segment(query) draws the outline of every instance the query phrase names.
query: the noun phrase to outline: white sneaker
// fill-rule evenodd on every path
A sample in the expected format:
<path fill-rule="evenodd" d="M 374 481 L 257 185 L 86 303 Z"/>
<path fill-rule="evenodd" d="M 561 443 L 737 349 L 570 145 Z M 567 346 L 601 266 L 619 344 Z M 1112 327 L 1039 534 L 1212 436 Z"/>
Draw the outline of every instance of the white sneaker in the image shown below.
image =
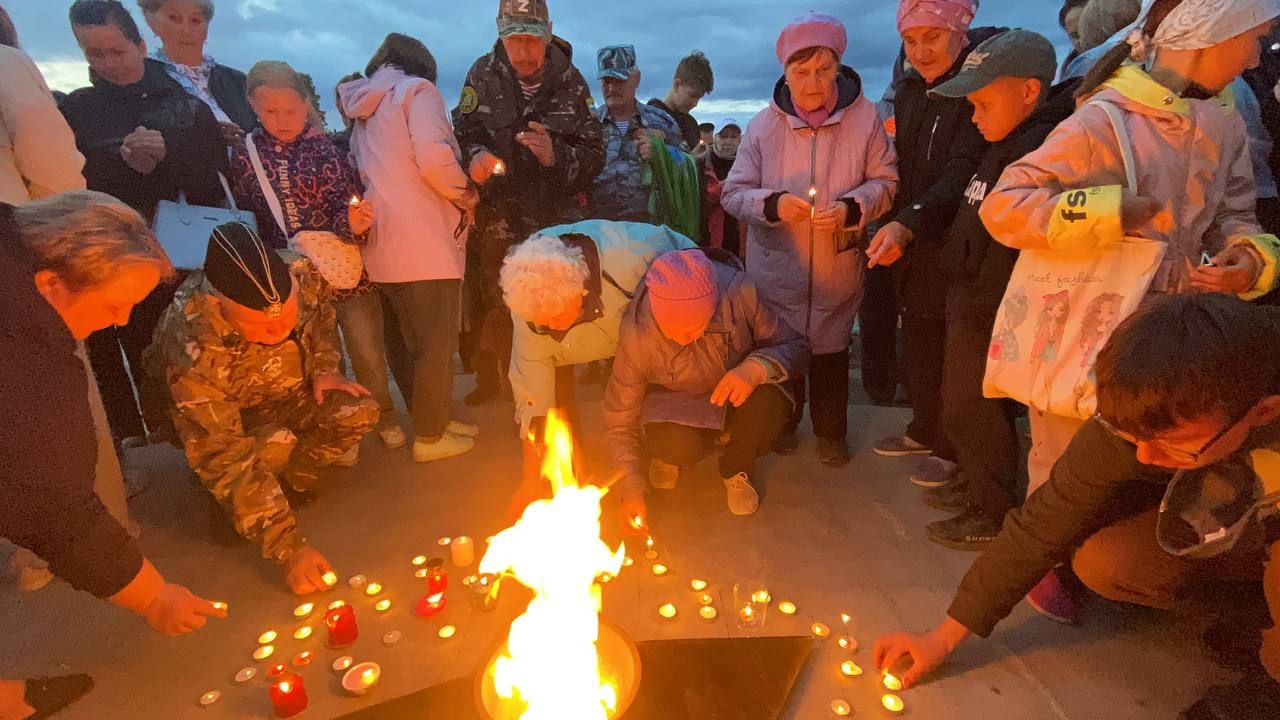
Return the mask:
<path fill-rule="evenodd" d="M 393 426 L 379 431 L 379 436 L 385 447 L 390 450 L 396 450 L 404 447 L 407 443 L 407 438 L 402 428 L 398 426 Z"/>
<path fill-rule="evenodd" d="M 747 516 L 752 515 L 758 510 L 759 502 L 759 494 L 745 473 L 739 473 L 734 476 L 723 480 L 727 490 L 727 501 L 731 514 L 738 516 Z"/>
<path fill-rule="evenodd" d="M 670 490 L 676 488 L 680 474 L 680 467 L 655 458 L 650 460 L 649 477 L 649 484 L 653 489 Z"/>
<path fill-rule="evenodd" d="M 451 420 L 446 428 L 446 433 L 461 437 L 472 438 L 478 437 L 480 433 L 480 429 L 478 425 L 455 420 Z"/>
<path fill-rule="evenodd" d="M 355 445 L 342 456 L 334 461 L 331 466 L 338 467 L 349 468 L 357 465 L 359 461 L 360 451 L 360 445 Z"/>
<path fill-rule="evenodd" d="M 21 591 L 29 593 L 39 591 L 48 585 L 54 578 L 46 562 L 26 549 L 18 548 L 10 559 L 10 568 Z"/>
<path fill-rule="evenodd" d="M 472 438 L 446 433 L 443 437 L 434 442 L 427 442 L 420 440 L 416 440 L 413 447 L 413 458 L 415 462 L 424 463 L 436 461 L 464 454 L 474 448 L 474 442 Z"/>

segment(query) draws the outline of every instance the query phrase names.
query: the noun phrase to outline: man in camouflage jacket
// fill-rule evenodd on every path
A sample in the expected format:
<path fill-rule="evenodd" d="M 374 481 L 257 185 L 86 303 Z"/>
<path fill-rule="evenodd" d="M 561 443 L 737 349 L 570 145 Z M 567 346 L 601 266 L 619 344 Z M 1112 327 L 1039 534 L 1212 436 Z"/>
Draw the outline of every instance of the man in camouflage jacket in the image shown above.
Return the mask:
<path fill-rule="evenodd" d="M 453 120 L 464 166 L 480 188 L 481 199 L 467 259 L 468 308 L 472 319 L 472 344 L 479 352 L 472 362 L 478 372 L 478 391 L 467 401 L 475 405 L 496 395 L 509 363 L 512 328 L 497 279 L 508 249 L 543 228 L 583 219 L 581 201 L 604 165 L 604 147 L 599 123 L 592 118 L 589 86 L 572 62 L 572 45 L 553 35 L 545 0 L 501 0 L 498 21 L 499 39 L 492 52 L 478 59 L 469 72 Z"/>

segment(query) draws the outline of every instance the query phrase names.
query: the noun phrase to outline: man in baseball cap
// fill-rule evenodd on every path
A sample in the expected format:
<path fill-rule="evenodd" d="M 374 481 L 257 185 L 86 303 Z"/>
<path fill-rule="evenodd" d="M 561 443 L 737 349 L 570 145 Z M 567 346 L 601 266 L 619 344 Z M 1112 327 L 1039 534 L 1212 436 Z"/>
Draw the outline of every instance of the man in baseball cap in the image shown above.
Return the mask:
<path fill-rule="evenodd" d="M 505 39 L 513 36 L 528 35 L 549 42 L 553 36 L 546 0 L 501 0 L 497 21 L 499 39 Z"/>

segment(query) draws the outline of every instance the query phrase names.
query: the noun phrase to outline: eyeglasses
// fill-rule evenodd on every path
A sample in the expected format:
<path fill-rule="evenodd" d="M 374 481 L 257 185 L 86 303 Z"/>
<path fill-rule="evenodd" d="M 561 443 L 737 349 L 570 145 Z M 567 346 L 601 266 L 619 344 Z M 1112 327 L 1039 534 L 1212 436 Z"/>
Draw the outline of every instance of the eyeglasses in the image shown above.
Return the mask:
<path fill-rule="evenodd" d="M 1240 417 L 1229 423 L 1203 446 L 1199 450 L 1192 452 L 1168 446 L 1158 442 L 1147 441 L 1146 444 L 1154 446 L 1164 455 L 1182 464 L 1195 465 L 1207 454 L 1226 436 L 1243 423 L 1253 409 L 1251 405 Z M 1103 418 L 1100 413 L 1096 413 L 1093 417 L 1108 433 L 1128 443 L 1136 446 L 1139 442 L 1135 437 L 1118 429 Z"/>

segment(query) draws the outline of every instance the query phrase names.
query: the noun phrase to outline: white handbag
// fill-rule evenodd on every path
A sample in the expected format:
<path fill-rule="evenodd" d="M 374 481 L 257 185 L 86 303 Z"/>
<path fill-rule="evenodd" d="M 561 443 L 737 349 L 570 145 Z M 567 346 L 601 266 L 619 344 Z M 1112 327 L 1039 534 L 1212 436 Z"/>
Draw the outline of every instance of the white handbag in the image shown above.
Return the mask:
<path fill-rule="evenodd" d="M 196 269 L 203 266 L 208 245 L 213 229 L 223 224 L 239 222 L 257 230 L 256 217 L 252 211 L 238 209 L 225 176 L 219 173 L 219 179 L 225 192 L 227 208 L 192 205 L 188 203 L 185 194 L 180 192 L 177 201 L 161 200 L 157 205 L 152 225 L 153 231 L 175 267 L 181 269 Z"/>
<path fill-rule="evenodd" d="M 1161 266 L 1167 247 L 1165 242 L 1127 236 L 1115 242 L 1079 252 L 1050 250 L 1022 250 L 1016 263 L 996 320 L 984 380 L 984 396 L 991 398 L 1009 398 L 1049 414 L 1088 420 L 1097 410 L 1095 367 L 1096 357 L 1118 325 L 1142 304 Z M 1118 108 L 1108 102 L 1094 100 L 1106 113 L 1117 134 L 1129 191 L 1137 193 L 1136 173 L 1131 143 Z"/>
<path fill-rule="evenodd" d="M 258 181 L 274 218 L 288 240 L 288 248 L 306 257 L 313 263 L 324 278 L 336 289 L 347 290 L 355 288 L 363 275 L 363 263 L 360 248 L 344 241 L 336 233 L 325 231 L 300 231 L 292 233 L 286 224 L 279 198 L 268 180 L 251 133 L 245 140 Z"/>

